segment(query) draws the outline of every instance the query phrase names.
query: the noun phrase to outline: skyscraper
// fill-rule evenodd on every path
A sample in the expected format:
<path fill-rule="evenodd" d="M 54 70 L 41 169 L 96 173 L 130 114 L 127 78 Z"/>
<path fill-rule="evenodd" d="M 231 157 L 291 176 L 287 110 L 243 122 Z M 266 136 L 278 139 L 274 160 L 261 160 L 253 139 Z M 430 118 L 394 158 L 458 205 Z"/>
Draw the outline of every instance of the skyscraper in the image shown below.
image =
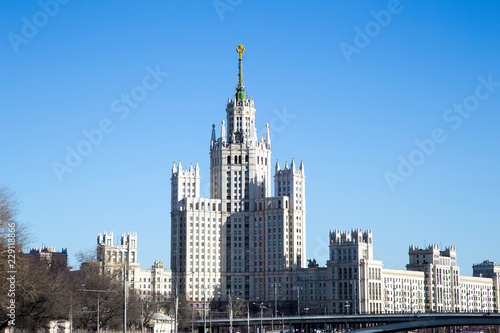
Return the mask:
<path fill-rule="evenodd" d="M 202 301 L 204 297 L 208 299 L 224 299 L 228 293 L 235 294 L 247 299 L 262 298 L 269 294 L 270 277 L 278 275 L 282 271 L 305 267 L 305 233 L 306 215 L 305 192 L 305 172 L 303 162 L 297 168 L 293 157 L 289 166 L 287 161 L 282 169 L 276 160 L 274 180 L 274 197 L 271 188 L 271 147 L 270 130 L 267 124 L 265 137 L 258 138 L 255 123 L 255 105 L 253 99 L 247 97 L 243 80 L 243 55 L 245 48 L 240 44 L 236 49 L 239 55 L 238 66 L 238 82 L 234 98 L 228 98 L 226 110 L 226 121 L 222 121 L 220 137 L 216 137 L 216 128 L 213 124 L 210 145 L 210 198 L 200 198 L 200 180 L 198 163 L 187 170 L 183 169 L 181 163 L 173 166 L 171 182 L 172 190 L 171 212 L 172 242 L 171 260 L 173 273 L 177 280 L 176 284 L 181 293 L 185 293 L 187 298 L 194 301 Z"/>

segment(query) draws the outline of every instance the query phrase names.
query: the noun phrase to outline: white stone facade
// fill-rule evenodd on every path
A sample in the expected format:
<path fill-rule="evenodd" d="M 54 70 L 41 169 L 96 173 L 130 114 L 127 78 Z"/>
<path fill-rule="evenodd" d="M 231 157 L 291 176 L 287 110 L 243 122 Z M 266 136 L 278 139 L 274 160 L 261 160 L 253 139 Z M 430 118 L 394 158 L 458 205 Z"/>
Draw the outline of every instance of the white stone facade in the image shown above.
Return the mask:
<path fill-rule="evenodd" d="M 125 263 L 128 268 L 130 286 L 147 297 L 167 297 L 176 291 L 199 309 L 203 301 L 227 301 L 229 295 L 250 301 L 266 302 L 266 306 L 272 307 L 273 301 L 280 311 L 289 313 L 334 314 L 452 312 L 499 312 L 499 296 L 494 293 L 500 286 L 500 265 L 486 262 L 474 266 L 475 277 L 463 277 L 457 264 L 455 247 L 450 247 L 441 252 L 436 244 L 423 249 L 410 245 L 407 270 L 384 269 L 383 262 L 373 257 L 373 236 L 370 230 L 329 231 L 329 258 L 326 267 L 317 267 L 312 261 L 309 267 L 306 262 L 306 224 L 305 169 L 303 161 L 297 166 L 293 158 L 282 169 L 278 161 L 274 164 L 274 194 L 271 187 L 271 140 L 267 124 L 265 137 L 257 138 L 254 100 L 245 96 L 242 74 L 242 62 L 240 57 L 238 86 L 235 98 L 228 98 L 226 109 L 226 120 L 222 121 L 219 138 L 213 124 L 210 145 L 210 198 L 200 197 L 200 170 L 197 162 L 185 170 L 180 162 L 172 166 L 171 183 L 171 270 L 164 269 L 162 263 L 155 262 L 151 269 L 141 269 L 137 259 L 137 236 L 133 234 L 122 235 L 120 244 L 114 246 L 112 232 L 98 236 L 98 258 L 102 263 L 103 272 L 120 274 Z"/>
<path fill-rule="evenodd" d="M 494 297 L 495 283 L 495 278 L 470 277 L 460 276 L 460 269 L 457 265 L 456 255 L 456 251 L 453 246 L 445 248 L 445 251 L 440 251 L 439 246 L 435 244 L 423 249 L 414 246 L 410 246 L 409 253 L 409 263 L 407 267 L 408 270 L 424 272 L 425 294 L 425 312 L 489 312 L 498 311 L 498 300 Z"/>
<path fill-rule="evenodd" d="M 384 287 L 384 306 L 383 313 L 421 313 L 425 312 L 424 291 L 424 273 L 420 272 L 388 269 L 384 268 L 382 272 L 384 281 L 383 285 Z"/>
<path fill-rule="evenodd" d="M 179 292 L 192 301 L 202 301 L 204 296 L 209 300 L 227 299 L 228 293 L 235 294 L 247 299 L 265 298 L 269 291 L 269 277 L 279 272 L 305 267 L 306 249 L 305 225 L 306 218 L 304 165 L 296 166 L 293 160 L 282 169 L 276 161 L 274 180 L 275 192 L 273 197 L 271 189 L 271 142 L 267 126 L 265 138 L 258 139 L 255 124 L 255 100 L 246 98 L 242 81 L 242 64 L 240 58 L 240 79 L 235 98 L 227 100 L 226 121 L 222 121 L 220 138 L 216 138 L 215 124 L 212 128 L 212 135 L 210 143 L 210 198 L 200 198 L 198 162 L 195 169 L 183 170 L 181 164 L 173 166 L 171 182 L 172 191 L 171 216 L 171 261 Z"/>

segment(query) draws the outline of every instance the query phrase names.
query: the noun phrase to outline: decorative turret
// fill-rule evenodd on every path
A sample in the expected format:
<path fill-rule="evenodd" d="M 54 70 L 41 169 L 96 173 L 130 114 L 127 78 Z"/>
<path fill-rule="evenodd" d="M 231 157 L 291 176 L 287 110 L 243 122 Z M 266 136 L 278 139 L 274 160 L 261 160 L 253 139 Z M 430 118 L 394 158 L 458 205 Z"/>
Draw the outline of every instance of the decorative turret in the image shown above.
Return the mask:
<path fill-rule="evenodd" d="M 194 168 L 191 162 L 188 170 L 182 170 L 181 160 L 180 159 L 177 169 L 174 162 L 172 169 L 171 186 L 171 211 L 178 211 L 181 207 L 181 203 L 182 199 L 191 197 L 195 198 L 199 197 L 200 191 L 200 176 L 198 162 L 197 160 Z"/>
<path fill-rule="evenodd" d="M 293 157 L 290 164 L 290 166 L 286 160 L 284 167 L 281 169 L 278 162 L 276 164 L 274 179 L 275 185 L 275 196 L 287 196 L 291 198 L 291 208 L 305 211 L 306 207 L 305 203 L 305 175 L 304 166 L 302 160 L 299 169 L 296 168 L 295 161 Z"/>
<path fill-rule="evenodd" d="M 212 125 L 211 141 L 214 142 L 216 141 L 215 126 L 215 124 Z"/>
<path fill-rule="evenodd" d="M 266 139 L 265 137 L 266 144 L 269 148 L 271 144 L 269 130 L 269 125 L 270 124 L 266 123 Z"/>
<path fill-rule="evenodd" d="M 225 123 L 225 122 L 226 121 L 222 120 L 221 135 L 221 142 L 223 145 L 226 141 Z"/>

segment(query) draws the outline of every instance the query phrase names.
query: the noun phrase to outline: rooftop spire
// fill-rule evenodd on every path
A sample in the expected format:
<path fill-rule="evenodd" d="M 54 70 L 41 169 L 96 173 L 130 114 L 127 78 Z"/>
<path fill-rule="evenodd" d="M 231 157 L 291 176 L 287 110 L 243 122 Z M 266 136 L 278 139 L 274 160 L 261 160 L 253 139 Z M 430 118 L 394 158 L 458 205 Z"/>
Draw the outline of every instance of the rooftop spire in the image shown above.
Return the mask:
<path fill-rule="evenodd" d="M 215 124 L 212 125 L 211 141 L 215 142 L 216 140 L 215 128 Z"/>
<path fill-rule="evenodd" d="M 246 95 L 244 89 L 243 79 L 242 64 L 242 54 L 243 54 L 245 50 L 244 46 L 240 44 L 241 45 L 237 46 L 236 50 L 239 55 L 239 67 L 238 82 L 237 91 L 235 97 L 237 101 L 243 101 L 246 99 Z"/>
<path fill-rule="evenodd" d="M 265 133 L 266 137 L 265 135 L 266 144 L 269 145 L 271 144 L 269 130 L 269 125 L 270 124 L 266 123 L 266 135 Z"/>

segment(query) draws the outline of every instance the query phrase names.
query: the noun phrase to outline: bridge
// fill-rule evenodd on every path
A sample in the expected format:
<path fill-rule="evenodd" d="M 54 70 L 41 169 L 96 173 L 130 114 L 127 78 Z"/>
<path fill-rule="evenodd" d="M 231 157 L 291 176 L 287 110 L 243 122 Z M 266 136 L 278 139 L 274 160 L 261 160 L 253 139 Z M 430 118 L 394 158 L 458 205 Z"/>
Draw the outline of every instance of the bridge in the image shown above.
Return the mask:
<path fill-rule="evenodd" d="M 255 328 L 265 327 L 268 332 L 274 324 L 275 331 L 284 329 L 285 330 L 292 328 L 300 329 L 305 327 L 314 328 L 339 327 L 346 329 L 352 329 L 351 332 L 367 333 L 408 331 L 421 328 L 456 326 L 481 326 L 500 325 L 500 314 L 474 313 L 421 313 L 417 314 L 379 314 L 343 315 L 299 316 L 265 317 L 253 317 L 249 318 L 243 317 L 233 318 L 232 323 L 234 332 L 247 332 L 247 325 L 254 329 L 249 332 L 258 330 Z M 217 332 L 224 332 L 229 330 L 230 323 L 229 319 L 215 319 L 209 320 L 207 317 L 206 327 L 215 327 Z M 193 325 L 201 330 L 204 325 L 204 320 L 196 320 Z"/>

